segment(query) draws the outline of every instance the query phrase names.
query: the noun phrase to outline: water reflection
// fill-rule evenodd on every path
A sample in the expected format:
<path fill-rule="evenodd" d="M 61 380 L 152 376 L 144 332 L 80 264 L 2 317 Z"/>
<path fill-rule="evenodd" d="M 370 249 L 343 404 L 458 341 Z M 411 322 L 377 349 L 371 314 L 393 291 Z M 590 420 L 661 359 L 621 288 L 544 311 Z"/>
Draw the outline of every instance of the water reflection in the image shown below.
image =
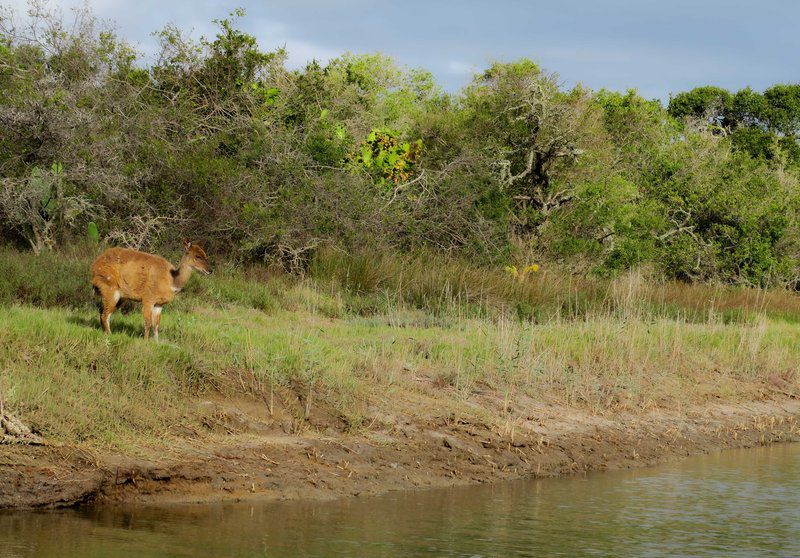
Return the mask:
<path fill-rule="evenodd" d="M 645 470 L 590 475 L 586 477 L 412 493 L 399 493 L 377 498 L 320 502 L 114 508 L 103 508 L 34 513 L 0 514 L 0 556 L 322 556 L 800 556 L 800 445 L 785 445 L 762 449 L 728 452 Z"/>

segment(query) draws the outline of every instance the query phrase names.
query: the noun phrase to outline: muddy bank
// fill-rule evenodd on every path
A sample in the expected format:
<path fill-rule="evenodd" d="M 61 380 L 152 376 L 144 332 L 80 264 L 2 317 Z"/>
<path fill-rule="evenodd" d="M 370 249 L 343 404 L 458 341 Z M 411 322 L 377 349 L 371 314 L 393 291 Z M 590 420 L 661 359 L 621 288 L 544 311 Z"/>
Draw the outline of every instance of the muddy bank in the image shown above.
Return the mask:
<path fill-rule="evenodd" d="M 366 430 L 357 434 L 344 434 L 324 423 L 299 431 L 283 418 L 264 414 L 260 407 L 247 402 L 203 402 L 218 407 L 220 414 L 243 426 L 222 436 L 176 439 L 169 452 L 152 452 L 145 458 L 101 454 L 63 447 L 41 446 L 0 446 L 0 508 L 39 508 L 65 506 L 83 503 L 206 501 L 256 498 L 269 499 L 328 498 L 374 494 L 390 491 L 574 474 L 589 471 L 640 467 L 704 452 L 800 440 L 800 400 L 786 399 L 738 405 L 714 404 L 677 411 L 655 411 L 644 414 L 619 413 L 599 416 L 556 405 L 528 403 L 514 419 L 483 421 L 430 410 L 426 417 L 404 414 L 378 415 Z"/>

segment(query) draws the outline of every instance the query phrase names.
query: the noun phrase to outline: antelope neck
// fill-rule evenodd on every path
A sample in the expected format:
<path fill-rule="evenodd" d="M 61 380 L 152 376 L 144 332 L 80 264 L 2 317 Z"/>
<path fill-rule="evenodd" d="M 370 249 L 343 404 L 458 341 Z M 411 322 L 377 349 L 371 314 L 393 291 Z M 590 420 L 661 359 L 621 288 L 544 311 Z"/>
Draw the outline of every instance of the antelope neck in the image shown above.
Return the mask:
<path fill-rule="evenodd" d="M 178 271 L 173 271 L 173 290 L 178 291 L 184 287 L 188 281 L 192 273 L 192 268 L 187 264 L 185 256 L 181 261 L 177 270 Z"/>

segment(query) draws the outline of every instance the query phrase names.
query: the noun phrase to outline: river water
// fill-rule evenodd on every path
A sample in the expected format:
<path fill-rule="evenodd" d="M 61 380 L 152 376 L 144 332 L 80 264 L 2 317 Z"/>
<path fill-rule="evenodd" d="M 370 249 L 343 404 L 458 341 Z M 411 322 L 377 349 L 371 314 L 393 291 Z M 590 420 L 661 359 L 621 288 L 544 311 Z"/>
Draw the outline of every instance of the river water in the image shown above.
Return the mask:
<path fill-rule="evenodd" d="M 739 450 L 692 458 L 655 468 L 594 474 L 579 477 L 418 492 L 394 493 L 386 496 L 323 502 L 293 502 L 114 508 L 90 508 L 61 511 L 0 514 L 0 557 L 34 556 L 85 557 L 118 556 L 245 556 L 386 557 L 443 556 L 483 557 L 488 556 L 634 556 L 641 557 L 674 556 L 800 556 L 800 443 L 752 450 Z"/>

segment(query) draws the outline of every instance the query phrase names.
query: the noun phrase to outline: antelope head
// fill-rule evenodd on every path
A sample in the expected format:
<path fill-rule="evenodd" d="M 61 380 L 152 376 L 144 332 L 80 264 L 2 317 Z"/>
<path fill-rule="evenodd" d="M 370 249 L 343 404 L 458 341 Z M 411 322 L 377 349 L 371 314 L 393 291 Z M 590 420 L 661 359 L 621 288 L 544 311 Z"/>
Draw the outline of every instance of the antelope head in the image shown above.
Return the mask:
<path fill-rule="evenodd" d="M 208 261 L 207 256 L 202 246 L 196 242 L 191 242 L 187 239 L 184 239 L 184 248 L 185 254 L 182 261 L 184 263 L 193 269 L 205 275 L 208 275 L 212 273 L 212 269 Z"/>

